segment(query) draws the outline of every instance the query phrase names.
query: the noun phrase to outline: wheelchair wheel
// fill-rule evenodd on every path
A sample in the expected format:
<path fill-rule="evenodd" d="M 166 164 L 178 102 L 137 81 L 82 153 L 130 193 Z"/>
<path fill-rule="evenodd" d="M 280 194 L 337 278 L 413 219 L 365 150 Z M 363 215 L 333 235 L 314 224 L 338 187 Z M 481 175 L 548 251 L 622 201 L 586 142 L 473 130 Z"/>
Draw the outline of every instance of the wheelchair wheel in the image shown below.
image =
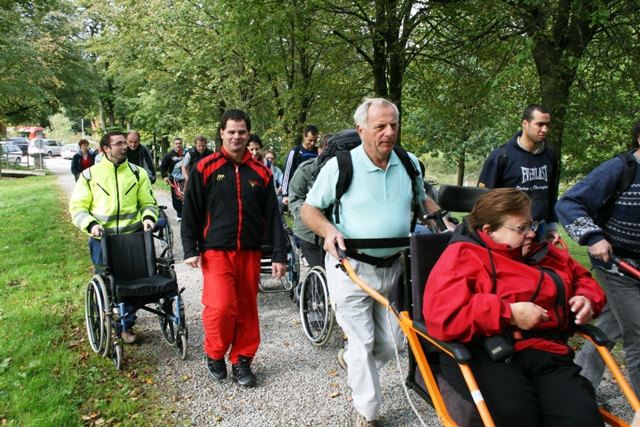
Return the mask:
<path fill-rule="evenodd" d="M 88 285 L 85 295 L 85 318 L 88 336 L 91 347 L 94 352 L 103 355 L 107 355 L 110 344 L 112 325 L 108 297 L 105 284 L 101 276 L 95 275 Z"/>
<path fill-rule="evenodd" d="M 165 315 L 157 315 L 161 331 L 164 337 L 168 344 L 172 345 L 172 346 L 176 344 L 177 334 L 179 328 L 178 324 L 170 319 L 169 317 L 174 315 L 173 309 L 172 305 L 167 305 L 166 302 L 164 306 L 161 305 L 157 308 L 165 313 Z"/>
<path fill-rule="evenodd" d="M 122 368 L 123 356 L 123 351 L 122 342 L 118 341 L 114 343 L 113 347 L 112 358 L 115 366 L 117 370 L 121 370 Z"/>
<path fill-rule="evenodd" d="M 291 291 L 298 285 L 300 278 L 300 262 L 298 252 L 295 243 L 294 238 L 292 234 L 287 234 L 288 243 L 290 248 L 287 257 L 287 273 L 280 279 L 285 291 Z"/>
<path fill-rule="evenodd" d="M 320 266 L 314 266 L 308 273 L 303 281 L 300 293 L 300 314 L 304 332 L 312 343 L 317 346 L 322 346 L 328 342 L 335 323 L 335 316 L 330 304 L 325 269 Z"/>
<path fill-rule="evenodd" d="M 172 249 L 172 238 L 171 223 L 169 218 L 163 209 L 160 209 L 158 217 L 159 223 L 161 219 L 165 221 L 165 225 L 155 228 L 154 236 L 158 243 L 157 249 L 158 257 L 173 258 Z"/>

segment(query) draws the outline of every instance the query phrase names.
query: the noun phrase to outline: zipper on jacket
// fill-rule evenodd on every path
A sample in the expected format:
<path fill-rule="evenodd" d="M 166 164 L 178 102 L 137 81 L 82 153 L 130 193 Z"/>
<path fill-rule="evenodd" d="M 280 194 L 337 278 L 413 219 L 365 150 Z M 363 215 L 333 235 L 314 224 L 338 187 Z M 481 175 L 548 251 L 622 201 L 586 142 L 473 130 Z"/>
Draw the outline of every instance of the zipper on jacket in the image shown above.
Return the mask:
<path fill-rule="evenodd" d="M 125 195 L 129 195 L 128 194 L 136 185 L 136 183 L 133 183 L 131 187 L 125 192 Z"/>
<path fill-rule="evenodd" d="M 110 194 L 98 183 L 95 184 L 108 196 L 110 196 Z"/>
<path fill-rule="evenodd" d="M 116 214 L 116 226 L 117 234 L 120 234 L 119 225 L 120 203 L 119 193 L 118 178 L 117 179 L 118 172 L 118 168 L 119 167 L 114 164 L 114 170 L 116 194 L 117 207 Z"/>
<path fill-rule="evenodd" d="M 241 250 L 241 238 L 243 217 L 242 212 L 242 204 L 241 183 L 239 167 L 236 163 L 235 165 L 236 179 L 237 192 L 238 208 L 238 221 L 237 244 L 237 250 Z"/>

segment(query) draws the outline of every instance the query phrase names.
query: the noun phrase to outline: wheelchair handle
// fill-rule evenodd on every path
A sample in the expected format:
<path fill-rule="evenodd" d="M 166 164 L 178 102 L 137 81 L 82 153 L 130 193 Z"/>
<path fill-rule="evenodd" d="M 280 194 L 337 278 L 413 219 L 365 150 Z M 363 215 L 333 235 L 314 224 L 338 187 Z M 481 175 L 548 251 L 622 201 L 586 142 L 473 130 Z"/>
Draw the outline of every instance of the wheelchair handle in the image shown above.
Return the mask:
<path fill-rule="evenodd" d="M 353 282 L 371 297 L 391 311 L 398 320 L 400 320 L 400 315 L 393 305 L 389 304 L 388 298 L 386 298 L 361 279 L 359 277 L 353 269 L 345 252 L 336 245 L 340 263 L 335 267 L 340 267 L 349 277 Z"/>
<path fill-rule="evenodd" d="M 611 252 L 609 252 L 609 257 L 612 262 L 618 266 L 623 268 L 627 271 L 635 276 L 639 279 L 640 279 L 640 271 L 624 261 L 622 261 L 619 257 L 615 255 Z"/>

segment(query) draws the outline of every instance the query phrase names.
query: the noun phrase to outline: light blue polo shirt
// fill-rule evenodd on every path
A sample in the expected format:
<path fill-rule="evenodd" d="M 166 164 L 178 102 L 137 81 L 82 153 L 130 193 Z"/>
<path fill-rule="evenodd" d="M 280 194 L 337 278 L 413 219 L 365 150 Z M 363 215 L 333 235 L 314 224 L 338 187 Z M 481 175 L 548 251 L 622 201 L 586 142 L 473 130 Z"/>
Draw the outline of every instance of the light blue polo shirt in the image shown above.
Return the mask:
<path fill-rule="evenodd" d="M 332 214 L 331 221 L 345 238 L 357 239 L 362 238 L 387 238 L 408 237 L 410 233 L 412 206 L 412 187 L 410 177 L 395 152 L 391 153 L 388 166 L 386 171 L 374 165 L 364 150 L 363 144 L 351 150 L 353 177 L 348 190 L 342 197 L 339 214 L 341 223 L 336 224 Z M 337 159 L 333 158 L 327 162 L 319 174 L 305 201 L 312 206 L 323 210 L 334 203 L 338 178 L 338 168 Z M 385 248 L 383 249 L 361 249 L 362 252 L 374 257 L 384 257 L 396 254 L 400 248 Z M 427 197 L 422 182 L 422 176 L 419 176 L 420 201 L 424 201 Z M 410 153 L 411 159 L 420 171 L 417 159 Z"/>

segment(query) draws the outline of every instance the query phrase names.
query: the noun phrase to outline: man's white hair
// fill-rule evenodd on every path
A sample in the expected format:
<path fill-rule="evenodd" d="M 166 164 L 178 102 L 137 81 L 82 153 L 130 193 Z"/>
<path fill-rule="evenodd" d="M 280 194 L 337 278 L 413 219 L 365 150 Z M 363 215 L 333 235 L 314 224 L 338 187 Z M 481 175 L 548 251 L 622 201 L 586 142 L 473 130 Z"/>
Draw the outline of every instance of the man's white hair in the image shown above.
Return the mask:
<path fill-rule="evenodd" d="M 396 121 L 399 117 L 399 112 L 397 106 L 389 100 L 382 98 L 365 98 L 363 102 L 357 109 L 354 115 L 355 124 L 363 129 L 368 129 L 368 112 L 371 105 L 388 106 L 392 107 L 395 111 Z"/>

